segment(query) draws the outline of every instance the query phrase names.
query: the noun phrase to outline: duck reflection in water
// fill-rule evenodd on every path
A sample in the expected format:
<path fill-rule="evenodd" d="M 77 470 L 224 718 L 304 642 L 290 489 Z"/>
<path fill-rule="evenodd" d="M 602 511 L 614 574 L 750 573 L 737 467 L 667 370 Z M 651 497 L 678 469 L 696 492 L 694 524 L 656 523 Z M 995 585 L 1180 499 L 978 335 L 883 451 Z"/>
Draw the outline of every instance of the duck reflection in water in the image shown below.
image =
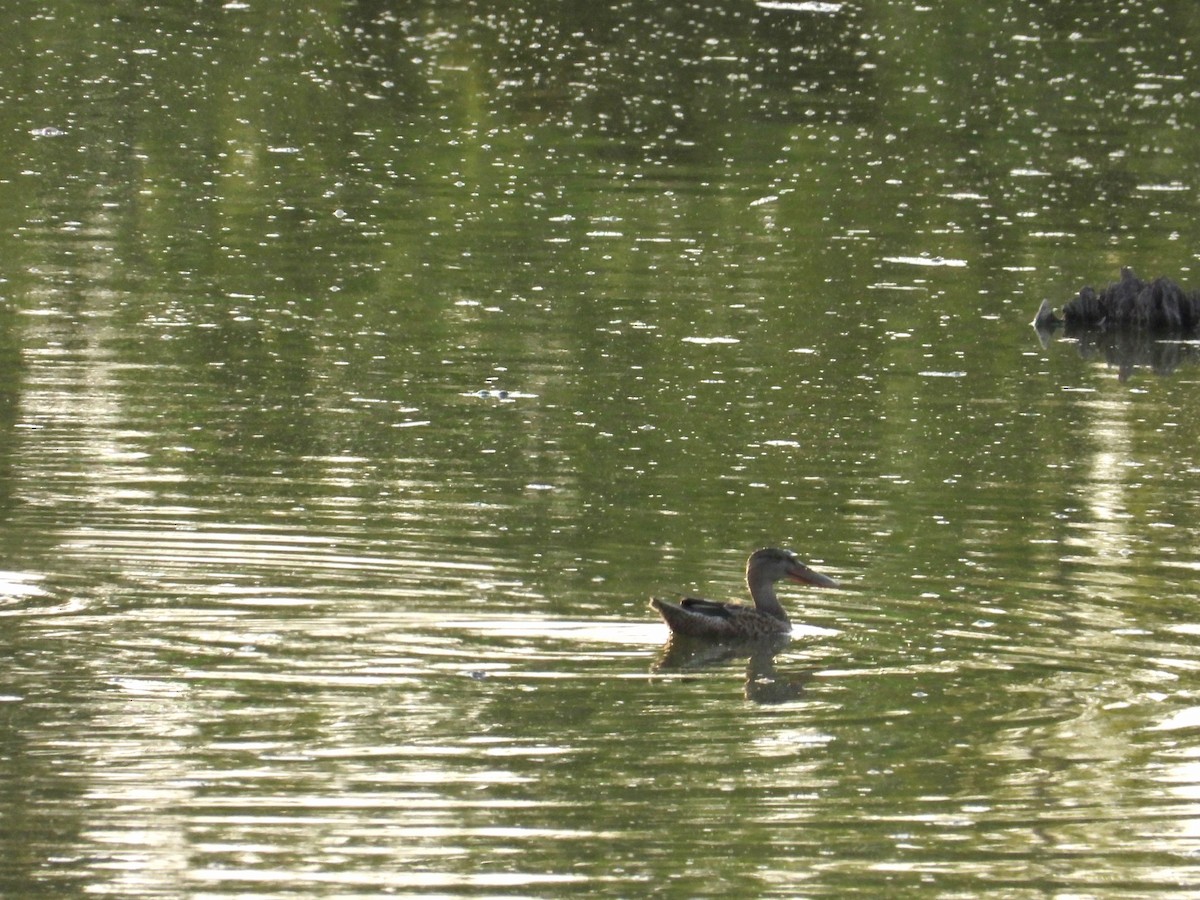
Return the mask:
<path fill-rule="evenodd" d="M 651 670 L 653 674 L 675 674 L 679 675 L 721 665 L 742 658 L 746 659 L 745 679 L 743 688 L 746 699 L 761 704 L 783 703 L 799 699 L 813 675 L 812 669 L 781 673 L 776 666 L 776 657 L 791 641 L 786 634 L 763 639 L 715 643 L 710 640 L 672 635 L 660 652 Z"/>
<path fill-rule="evenodd" d="M 654 666 L 656 672 L 672 669 L 694 669 L 745 656 L 748 660 L 746 686 L 747 697 L 762 702 L 777 702 L 798 695 L 807 676 L 796 682 L 780 679 L 775 671 L 774 658 L 790 638 L 791 623 L 776 594 L 775 584 L 784 579 L 818 587 L 837 587 L 834 580 L 809 568 L 791 551 L 775 548 L 764 548 L 754 552 L 747 561 L 746 580 L 753 606 L 737 603 L 724 603 L 688 597 L 677 604 L 657 599 L 649 601 L 671 630 L 672 635 Z"/>

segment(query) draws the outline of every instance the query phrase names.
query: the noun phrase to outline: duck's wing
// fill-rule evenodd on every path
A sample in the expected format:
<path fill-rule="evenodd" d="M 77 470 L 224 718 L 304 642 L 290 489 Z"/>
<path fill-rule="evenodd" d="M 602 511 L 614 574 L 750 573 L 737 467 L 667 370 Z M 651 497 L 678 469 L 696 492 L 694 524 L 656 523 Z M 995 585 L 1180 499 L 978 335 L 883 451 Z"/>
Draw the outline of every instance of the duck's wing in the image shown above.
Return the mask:
<path fill-rule="evenodd" d="M 727 603 L 689 597 L 683 599 L 680 604 L 683 609 L 696 614 L 727 620 L 734 619 L 738 614 L 748 610 L 743 604 Z"/>
<path fill-rule="evenodd" d="M 689 621 L 686 629 L 668 618 L 668 622 L 676 632 L 696 634 L 718 635 L 728 639 L 743 639 L 756 640 L 768 637 L 776 637 L 790 631 L 790 626 L 786 619 L 780 620 L 766 614 L 754 607 L 739 603 L 723 603 L 695 598 L 685 598 L 677 609 L 680 615 L 675 619 L 686 617 Z"/>
<path fill-rule="evenodd" d="M 672 631 L 678 634 L 708 638 L 716 638 L 729 636 L 729 612 L 723 604 L 689 598 L 677 604 L 655 598 L 650 601 L 653 608 L 657 610 Z"/>

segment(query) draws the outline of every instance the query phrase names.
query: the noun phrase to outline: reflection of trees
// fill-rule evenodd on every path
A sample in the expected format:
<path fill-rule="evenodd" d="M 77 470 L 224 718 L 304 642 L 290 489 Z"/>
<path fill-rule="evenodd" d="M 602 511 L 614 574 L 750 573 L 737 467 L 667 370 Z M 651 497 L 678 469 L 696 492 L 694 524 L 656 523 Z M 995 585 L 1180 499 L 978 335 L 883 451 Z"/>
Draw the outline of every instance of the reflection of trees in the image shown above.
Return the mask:
<path fill-rule="evenodd" d="M 829 499 L 836 480 L 895 476 L 897 488 L 976 473 L 991 485 L 1007 479 L 991 426 L 971 398 L 989 390 L 1021 390 L 1011 356 L 990 331 L 958 324 L 1026 285 L 991 266 L 912 273 L 878 261 L 897 248 L 1002 263 L 1049 258 L 1017 223 L 1023 210 L 1050 219 L 1114 198 L 1104 221 L 1134 222 L 1132 188 L 1155 179 L 1159 156 L 1124 152 L 1134 139 L 1186 153 L 1195 134 L 1132 114 L 1095 130 L 1096 113 L 1115 99 L 1137 105 L 1115 63 L 1141 70 L 1174 51 L 1117 60 L 1090 40 L 1072 40 L 1061 9 L 1030 8 L 1018 41 L 997 12 L 969 5 L 933 14 L 898 5 L 825 14 L 717 4 L 662 8 L 543 2 L 515 8 L 374 1 L 313 4 L 300 15 L 268 8 L 129 11 L 100 43 L 91 22 L 19 17 L 17 45 L 58 47 L 55 57 L 12 56 L 0 66 L 23 66 L 3 110 L 23 176 L 13 179 L 4 230 L 33 236 L 12 246 L 12 294 L 27 303 L 45 285 L 46 253 L 68 222 L 87 235 L 54 263 L 82 298 L 78 334 L 94 333 L 94 314 L 106 311 L 147 368 L 120 378 L 167 422 L 190 421 L 176 443 L 200 449 L 179 464 L 195 472 L 219 457 L 230 472 L 280 467 L 240 448 L 254 444 L 289 462 L 332 454 L 439 462 L 428 482 L 475 499 L 505 476 L 507 493 L 531 483 L 559 485 L 538 500 L 550 513 L 533 530 L 578 529 L 603 540 L 607 509 L 659 523 L 668 514 L 677 545 L 744 548 L 746 534 L 765 528 L 738 494 L 744 481 L 778 485 L 786 496 Z M 496 385 L 537 397 L 503 404 L 462 400 L 460 392 Z M 689 334 L 745 334 L 743 345 L 680 349 Z M 1040 439 L 1031 429 L 1008 428 L 1002 438 L 1015 458 Z M 982 55 L 980 78 L 955 78 L 964 51 L 1003 48 Z M 188 391 L 154 391 L 154 366 L 173 367 Z M 1151 43 L 1190 32 L 1186 19 L 1143 31 Z M 853 431 L 860 444 L 884 448 L 877 458 L 853 459 L 844 439 Z M 961 381 L 914 378 L 926 368 L 967 371 Z M 61 124 L 63 136 L 28 140 L 30 124 Z M 643 479 L 671 467 L 677 472 L 647 498 Z M 862 340 L 891 330 L 914 334 L 910 341 Z M 1046 172 L 1023 174 L 1033 156 L 1049 158 Z M 1157 196 L 1164 215 L 1184 192 Z"/>
<path fill-rule="evenodd" d="M 663 8 L 569 2 L 545 4 L 536 11 L 469 4 L 457 9 L 415 10 L 400 16 L 376 3 L 355 5 L 352 47 L 365 77 L 388 78 L 391 90 L 376 82 L 381 94 L 396 90 L 420 102 L 451 68 L 461 69 L 477 96 L 476 115 L 556 126 L 577 139 L 620 139 L 611 145 L 593 144 L 589 150 L 632 162 L 672 159 L 711 155 L 711 127 L 743 119 L 811 120 L 814 110 L 822 118 L 842 118 L 872 97 L 870 67 L 863 67 L 863 24 L 853 10 L 827 15 L 716 4 Z M 394 70 L 402 80 L 389 80 Z M 422 73 L 412 84 L 412 72 Z"/>

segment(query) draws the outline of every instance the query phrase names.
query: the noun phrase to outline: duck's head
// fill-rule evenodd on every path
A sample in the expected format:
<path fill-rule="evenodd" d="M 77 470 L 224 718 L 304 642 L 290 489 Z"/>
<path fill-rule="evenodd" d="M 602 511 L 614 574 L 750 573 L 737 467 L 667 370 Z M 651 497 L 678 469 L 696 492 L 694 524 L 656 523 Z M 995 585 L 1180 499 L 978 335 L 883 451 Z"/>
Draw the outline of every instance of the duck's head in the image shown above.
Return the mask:
<path fill-rule="evenodd" d="M 791 551 L 777 548 L 764 548 L 756 551 L 751 555 L 747 563 L 747 581 L 765 580 L 774 582 L 785 579 L 813 586 L 834 588 L 839 586 L 836 581 L 808 567 Z"/>

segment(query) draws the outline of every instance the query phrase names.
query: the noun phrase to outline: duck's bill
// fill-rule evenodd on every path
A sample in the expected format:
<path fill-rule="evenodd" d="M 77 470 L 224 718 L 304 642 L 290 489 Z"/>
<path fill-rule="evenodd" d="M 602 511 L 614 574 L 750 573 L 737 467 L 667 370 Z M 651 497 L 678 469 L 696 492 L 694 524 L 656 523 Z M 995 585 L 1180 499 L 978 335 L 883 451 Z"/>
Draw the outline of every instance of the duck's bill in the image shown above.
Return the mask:
<path fill-rule="evenodd" d="M 839 585 L 834 579 L 815 571 L 805 566 L 799 566 L 789 571 L 788 576 L 793 581 L 818 587 L 833 588 L 837 588 Z"/>

